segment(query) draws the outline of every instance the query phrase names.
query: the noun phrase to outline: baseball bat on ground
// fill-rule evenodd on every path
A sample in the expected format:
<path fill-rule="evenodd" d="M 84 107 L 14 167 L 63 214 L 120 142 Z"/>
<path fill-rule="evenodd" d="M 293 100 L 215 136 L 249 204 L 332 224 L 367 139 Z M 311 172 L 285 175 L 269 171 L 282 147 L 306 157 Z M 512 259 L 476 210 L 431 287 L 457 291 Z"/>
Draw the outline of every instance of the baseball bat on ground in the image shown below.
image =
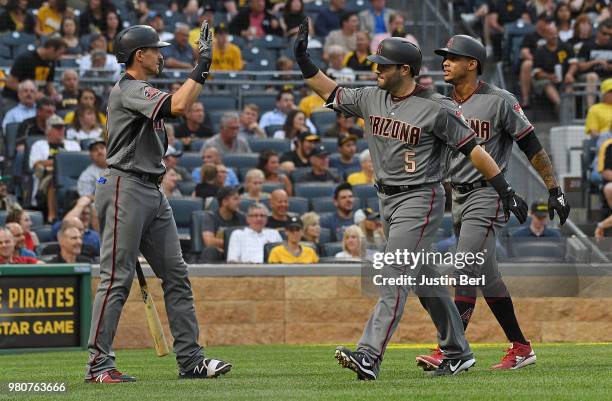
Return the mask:
<path fill-rule="evenodd" d="M 145 312 L 150 333 L 152 335 L 157 356 L 161 357 L 169 354 L 169 350 L 159 316 L 149 290 L 139 261 L 137 259 L 136 264 L 136 270 L 143 300 L 145 305 Z"/>

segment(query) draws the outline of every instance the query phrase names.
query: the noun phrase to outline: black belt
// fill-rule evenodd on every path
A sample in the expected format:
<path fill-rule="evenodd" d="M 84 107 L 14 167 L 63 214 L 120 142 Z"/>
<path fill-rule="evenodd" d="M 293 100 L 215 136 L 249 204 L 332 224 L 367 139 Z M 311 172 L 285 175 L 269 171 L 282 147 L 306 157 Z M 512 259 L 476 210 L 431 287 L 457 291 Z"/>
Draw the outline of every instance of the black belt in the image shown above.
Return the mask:
<path fill-rule="evenodd" d="M 400 193 L 409 191 L 421 188 L 426 184 L 408 185 L 404 185 L 398 186 L 386 185 L 378 182 L 374 184 L 374 186 L 378 192 L 385 195 L 390 196 Z"/>
<path fill-rule="evenodd" d="M 490 185 L 487 181 L 483 180 L 482 181 L 478 181 L 473 183 L 451 183 L 451 187 L 455 190 L 461 194 L 469 193 L 470 192 L 476 189 L 487 187 L 491 186 Z"/>
<path fill-rule="evenodd" d="M 154 174 L 134 172 L 121 169 L 113 166 L 111 169 L 114 169 L 122 172 L 131 176 L 139 179 L 143 181 L 151 183 L 158 186 L 161 184 L 164 174 L 158 175 Z"/>

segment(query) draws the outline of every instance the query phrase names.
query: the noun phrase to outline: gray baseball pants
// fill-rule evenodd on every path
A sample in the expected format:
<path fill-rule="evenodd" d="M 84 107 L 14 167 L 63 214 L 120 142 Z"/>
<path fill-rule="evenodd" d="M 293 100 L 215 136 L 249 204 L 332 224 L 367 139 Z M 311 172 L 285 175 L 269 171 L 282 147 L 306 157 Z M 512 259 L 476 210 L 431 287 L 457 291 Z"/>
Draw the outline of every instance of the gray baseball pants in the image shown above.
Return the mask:
<path fill-rule="evenodd" d="M 173 346 L 179 369 L 183 371 L 193 369 L 203 358 L 203 348 L 198 344 L 199 328 L 195 312 L 193 296 L 185 262 L 182 256 L 176 225 L 167 199 L 157 185 L 118 170 L 111 169 L 105 171 L 96 184 L 95 206 L 100 220 L 101 238 L 100 281 L 93 305 L 91 329 L 88 345 L 89 358 L 86 370 L 86 379 L 92 378 L 104 372 L 115 368 L 115 355 L 112 345 L 122 309 L 127 299 L 132 285 L 137 257 L 141 252 L 161 282 L 170 329 L 174 339 Z"/>
<path fill-rule="evenodd" d="M 389 196 L 379 194 L 381 217 L 388 241 L 385 251 L 390 252 L 406 249 L 410 252 L 428 250 L 442 220 L 445 200 L 445 191 L 440 183 L 421 186 L 417 189 Z M 436 326 L 439 344 L 448 358 L 470 358 L 473 354 L 465 338 L 463 326 L 457 309 L 446 288 L 442 286 L 415 286 L 414 290 Z M 403 315 L 405 303 L 410 289 L 408 285 L 379 286 L 380 297 L 357 345 L 357 350 L 365 352 L 375 359 L 382 361 L 386 347 Z M 431 277 L 435 274 L 428 266 L 419 266 L 412 270 L 403 265 L 384 265 L 382 272 L 383 277 L 399 277 L 403 275 L 414 276 L 418 284 L 423 275 Z"/>

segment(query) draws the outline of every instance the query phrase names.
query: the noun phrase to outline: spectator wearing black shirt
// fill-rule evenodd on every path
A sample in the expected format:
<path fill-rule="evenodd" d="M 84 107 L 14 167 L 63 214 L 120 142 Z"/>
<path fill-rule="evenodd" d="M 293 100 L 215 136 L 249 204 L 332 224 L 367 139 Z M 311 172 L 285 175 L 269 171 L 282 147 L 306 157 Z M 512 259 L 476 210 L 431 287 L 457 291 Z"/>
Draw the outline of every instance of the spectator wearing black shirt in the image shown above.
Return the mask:
<path fill-rule="evenodd" d="M 6 211 L 10 211 L 14 207 L 19 205 L 15 196 L 11 194 L 9 194 L 7 184 L 10 182 L 11 178 L 10 176 L 0 176 L 0 210 Z"/>
<path fill-rule="evenodd" d="M 205 248 L 202 253 L 201 260 L 207 262 L 220 262 L 225 260 L 223 228 L 246 225 L 246 218 L 239 210 L 239 204 L 240 198 L 237 190 L 230 187 L 222 187 L 217 194 L 217 199 L 219 206 L 217 210 L 213 212 L 206 212 L 203 222 L 202 238 Z"/>
<path fill-rule="evenodd" d="M 326 37 L 331 31 L 339 29 L 341 25 L 340 23 L 342 16 L 346 13 L 345 6 L 346 0 L 330 0 L 329 7 L 320 11 L 316 18 L 314 26 L 316 35 L 322 37 Z"/>
<path fill-rule="evenodd" d="M 106 32 L 106 15 L 111 11 L 115 11 L 115 7 L 110 0 L 89 0 L 88 5 L 85 10 L 81 14 L 79 18 L 80 24 L 80 31 L 82 35 L 85 35 L 94 32 Z"/>
<path fill-rule="evenodd" d="M 309 155 L 312 150 L 320 140 L 320 136 L 307 132 L 303 132 L 298 135 L 294 151 L 287 152 L 282 155 L 280 160 L 282 169 L 288 172 L 290 172 L 297 168 L 306 167 L 310 167 Z"/>
<path fill-rule="evenodd" d="M 285 190 L 277 189 L 270 193 L 270 202 L 271 214 L 267 220 L 266 227 L 276 229 L 283 232 L 289 218 L 288 210 L 289 204 L 289 199 Z"/>
<path fill-rule="evenodd" d="M 112 10 L 106 14 L 105 18 L 106 26 L 103 32 L 104 35 L 107 40 L 107 52 L 114 55 L 114 43 L 116 35 L 123 29 L 123 23 L 119 14 L 116 11 Z"/>
<path fill-rule="evenodd" d="M 48 262 L 50 263 L 93 263 L 92 259 L 81 254 L 83 243 L 83 234 L 78 228 L 62 224 L 62 226 L 58 233 L 58 239 L 61 252 Z"/>
<path fill-rule="evenodd" d="M 31 51 L 27 51 L 17 56 L 11 68 L 10 73 L 3 91 L 3 95 L 10 98 L 17 99 L 16 92 L 18 83 L 28 79 L 34 81 L 46 81 L 46 91 L 48 96 L 55 100 L 60 99 L 53 83 L 56 63 L 64 53 L 66 49 L 66 44 L 62 39 L 56 38 L 50 38 L 42 46 Z"/>
<path fill-rule="evenodd" d="M 306 16 L 304 12 L 304 5 L 303 0 L 286 0 L 283 12 L 283 17 L 281 21 L 285 32 L 286 36 L 291 37 L 295 36 L 299 30 L 299 26 Z M 314 31 L 311 20 L 309 20 L 309 32 L 312 34 Z"/>
<path fill-rule="evenodd" d="M 81 40 L 80 36 L 78 22 L 76 18 L 71 16 L 63 18 L 61 23 L 59 32 L 62 39 L 63 39 L 67 46 L 65 53 L 65 57 L 70 57 L 72 58 L 79 57 L 87 51 Z"/>
<path fill-rule="evenodd" d="M 352 135 L 358 138 L 363 138 L 363 130 L 359 126 L 355 124 L 355 118 L 351 116 L 345 116 L 342 112 L 337 112 L 336 123 L 330 127 L 324 134 L 325 137 L 334 137 L 338 138 L 344 135 Z"/>
<path fill-rule="evenodd" d="M 61 78 L 63 89 L 61 93 L 61 100 L 58 108 L 61 110 L 74 110 L 77 108 L 80 94 L 79 85 L 79 76 L 76 70 L 72 69 L 66 69 L 62 74 L 62 78 Z"/>
<path fill-rule="evenodd" d="M 374 68 L 375 64 L 368 60 L 367 58 L 370 54 L 370 37 L 368 32 L 363 31 L 356 33 L 356 43 L 357 47 L 355 51 L 350 51 L 346 56 L 343 63 L 346 67 L 350 68 L 355 71 L 359 80 L 370 80 L 375 79 Z"/>
<path fill-rule="evenodd" d="M 566 91 L 571 91 L 571 85 L 575 80 L 574 76 L 577 70 L 577 61 L 574 56 L 573 49 L 567 44 L 558 40 L 556 26 L 551 24 L 547 28 L 545 33 L 546 45 L 538 49 L 534 56 L 534 83 L 535 89 L 538 94 L 544 93 L 553 104 L 558 111 L 560 100 L 559 89 L 563 83 Z M 559 77 L 559 68 L 562 70 Z"/>
<path fill-rule="evenodd" d="M 207 121 L 207 115 L 204 106 L 200 101 L 195 101 L 185 113 L 183 121 L 175 128 L 175 137 L 181 141 L 183 145 L 183 149 L 187 151 L 191 149 L 191 142 L 197 138 L 209 138 L 213 136 L 214 132 L 209 121 Z"/>
<path fill-rule="evenodd" d="M 43 97 L 36 102 L 36 114 L 34 117 L 24 120 L 18 127 L 16 141 L 16 152 L 24 152 L 27 138 L 39 136 L 40 137 L 44 137 L 46 133 L 46 122 L 49 117 L 55 114 L 56 108 L 55 103 L 49 97 Z"/>
<path fill-rule="evenodd" d="M 339 182 L 340 180 L 338 176 L 330 171 L 329 166 L 329 157 L 330 153 L 328 149 L 326 149 L 324 145 L 318 145 L 310 152 L 309 159 L 311 166 L 311 170 L 305 174 L 298 177 L 297 182 Z"/>
<path fill-rule="evenodd" d="M 525 109 L 529 108 L 529 103 L 531 92 L 533 61 L 533 57 L 537 49 L 545 45 L 546 41 L 543 36 L 547 26 L 553 22 L 550 19 L 544 16 L 538 19 L 535 25 L 535 31 L 526 35 L 523 39 L 520 50 L 520 68 L 519 79 L 521 90 L 521 94 L 522 98 L 521 107 Z"/>
<path fill-rule="evenodd" d="M 570 3 L 571 5 L 572 17 L 576 18 L 580 15 L 590 15 L 597 15 L 601 14 L 603 10 L 607 7 L 607 0 L 583 0 L 581 1 L 571 1 Z"/>
<path fill-rule="evenodd" d="M 265 9 L 265 0 L 249 0 L 249 5 L 240 11 L 231 21 L 229 26 L 229 30 L 231 34 L 243 37 L 249 40 L 256 38 L 260 38 L 266 35 L 270 35 L 283 36 L 284 33 L 279 20 L 272 14 Z"/>
<path fill-rule="evenodd" d="M 598 26 L 595 38 L 586 42 L 582 45 L 578 54 L 579 63 L 578 66 L 580 73 L 585 77 L 587 84 L 587 92 L 596 93 L 598 82 L 606 79 L 612 77 L 612 19 L 608 18 Z M 595 102 L 595 96 L 587 96 L 587 104 L 590 108 Z"/>
<path fill-rule="evenodd" d="M 496 59 L 501 59 L 501 51 L 502 39 L 506 28 L 505 25 L 516 21 L 522 18 L 528 24 L 530 20 L 525 0 L 488 0 L 489 13 L 486 18 L 486 27 L 485 32 L 489 32 L 489 40 L 486 42 L 492 44 Z"/>
<path fill-rule="evenodd" d="M 573 22 L 573 33 L 571 38 L 568 42 L 574 47 L 575 54 L 579 54 L 581 48 L 584 43 L 591 40 L 593 35 L 593 25 L 590 18 L 586 15 L 579 15 Z"/>
<path fill-rule="evenodd" d="M 217 166 L 210 164 L 206 164 L 202 166 L 200 174 L 201 174 L 201 182 L 196 185 L 193 195 L 194 197 L 198 197 L 203 199 L 206 205 L 208 199 L 216 197 L 220 187 L 217 179 L 218 175 Z"/>
<path fill-rule="evenodd" d="M 4 11 L 0 15 L 0 32 L 20 32 L 34 34 L 34 31 L 37 20 L 32 13 L 28 12 L 28 1 L 18 0 L 9 0 L 6 5 Z"/>

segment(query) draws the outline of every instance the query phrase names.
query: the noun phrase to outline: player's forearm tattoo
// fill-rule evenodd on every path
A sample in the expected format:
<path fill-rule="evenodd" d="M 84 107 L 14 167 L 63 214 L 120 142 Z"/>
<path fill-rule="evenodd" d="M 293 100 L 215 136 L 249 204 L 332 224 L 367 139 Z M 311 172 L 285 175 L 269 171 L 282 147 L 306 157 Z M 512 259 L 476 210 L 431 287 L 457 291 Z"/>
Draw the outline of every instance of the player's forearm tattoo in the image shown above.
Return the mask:
<path fill-rule="evenodd" d="M 530 162 L 539 174 L 543 180 L 548 190 L 559 186 L 556 179 L 554 176 L 554 170 L 550 159 L 546 151 L 542 149 L 531 158 Z"/>

